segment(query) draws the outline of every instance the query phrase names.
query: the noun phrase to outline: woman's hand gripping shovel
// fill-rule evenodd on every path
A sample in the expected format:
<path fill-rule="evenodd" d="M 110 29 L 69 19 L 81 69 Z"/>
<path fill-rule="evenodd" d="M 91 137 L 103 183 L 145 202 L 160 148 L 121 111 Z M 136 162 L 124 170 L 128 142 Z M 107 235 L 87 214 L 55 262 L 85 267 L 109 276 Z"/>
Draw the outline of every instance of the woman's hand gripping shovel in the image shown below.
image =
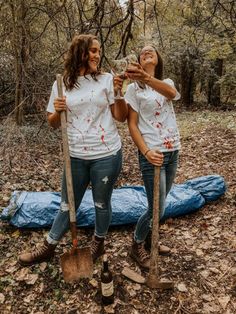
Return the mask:
<path fill-rule="evenodd" d="M 65 282 L 72 282 L 80 279 L 81 278 L 91 278 L 93 273 L 93 264 L 91 252 L 89 247 L 79 248 L 78 247 L 77 231 L 76 222 L 76 218 L 74 198 L 73 187 L 70 158 L 68 141 L 66 123 L 66 114 L 63 110 L 60 115 L 61 123 L 63 146 L 63 151 L 65 166 L 66 179 L 69 210 L 70 226 L 71 233 L 72 237 L 72 249 L 68 252 L 64 253 L 61 257 L 61 264 L 63 275 Z M 62 75 L 57 74 L 56 80 L 57 78 L 58 97 L 63 97 L 62 80 Z"/>
<path fill-rule="evenodd" d="M 154 173 L 153 206 L 152 232 L 151 252 L 150 255 L 150 264 L 149 273 L 147 279 L 128 268 L 124 268 L 122 272 L 123 275 L 132 280 L 139 283 L 145 283 L 148 287 L 152 288 L 163 289 L 161 290 L 170 289 L 174 288 L 174 283 L 172 281 L 161 279 L 159 277 L 158 265 L 159 259 L 159 252 L 158 248 L 159 238 L 159 197 L 160 193 L 159 189 L 160 183 L 160 167 L 156 166 L 154 168 Z"/>

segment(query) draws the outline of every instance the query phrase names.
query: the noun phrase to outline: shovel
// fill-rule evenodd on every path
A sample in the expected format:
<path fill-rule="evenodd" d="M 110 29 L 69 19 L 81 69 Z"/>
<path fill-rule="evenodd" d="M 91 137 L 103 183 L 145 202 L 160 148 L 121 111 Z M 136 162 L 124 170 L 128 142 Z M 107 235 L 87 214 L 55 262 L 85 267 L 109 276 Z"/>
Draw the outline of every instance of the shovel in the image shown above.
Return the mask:
<path fill-rule="evenodd" d="M 154 176 L 153 199 L 153 210 L 152 233 L 152 237 L 150 257 L 150 265 L 149 272 L 147 280 L 147 285 L 151 288 L 167 289 L 171 289 L 175 286 L 174 285 L 172 281 L 164 280 L 166 281 L 159 280 L 159 273 L 158 269 L 159 255 L 158 245 L 159 241 L 159 201 L 160 193 L 159 189 L 160 183 L 160 169 L 162 169 L 158 166 L 154 166 Z"/>
<path fill-rule="evenodd" d="M 154 166 L 154 174 L 153 203 L 152 236 L 151 248 L 150 259 L 150 264 L 149 273 L 147 279 L 146 279 L 141 275 L 127 267 L 123 269 L 122 274 L 133 281 L 141 284 L 145 283 L 148 287 L 152 288 L 156 288 L 164 290 L 167 289 L 174 289 L 174 283 L 166 279 L 159 279 L 158 263 L 159 259 L 159 252 L 158 248 L 159 236 L 159 195 L 160 195 L 159 191 L 160 171 L 160 167 Z"/>
<path fill-rule="evenodd" d="M 80 279 L 81 278 L 91 278 L 93 273 L 93 265 L 91 252 L 89 247 L 79 248 L 78 247 L 77 231 L 76 222 L 76 218 L 74 198 L 73 187 L 70 158 L 68 141 L 66 123 L 66 112 L 62 111 L 60 114 L 62 134 L 63 147 L 63 151 L 65 166 L 66 179 L 69 210 L 70 227 L 72 238 L 72 249 L 68 252 L 64 253 L 61 257 L 61 264 L 63 275 L 65 282 L 72 282 Z M 63 98 L 62 79 L 62 75 L 58 74 L 56 77 L 57 81 L 58 97 Z"/>

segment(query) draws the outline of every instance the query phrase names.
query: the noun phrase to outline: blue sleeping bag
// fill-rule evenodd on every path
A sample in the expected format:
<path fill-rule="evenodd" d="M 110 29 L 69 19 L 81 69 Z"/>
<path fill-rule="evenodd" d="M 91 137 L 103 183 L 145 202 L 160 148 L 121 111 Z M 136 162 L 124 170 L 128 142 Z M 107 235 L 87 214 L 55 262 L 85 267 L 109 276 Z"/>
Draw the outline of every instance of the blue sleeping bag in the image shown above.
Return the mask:
<path fill-rule="evenodd" d="M 21 228 L 39 228 L 51 226 L 55 216 L 60 207 L 60 193 L 56 192 L 39 192 L 13 191 L 9 205 L 3 210 L 0 216 L 1 220 L 9 221 L 14 226 Z M 167 197 L 166 204 L 165 213 L 162 220 L 172 217 L 177 217 L 192 213 L 198 210 L 206 203 L 217 199 L 226 192 L 226 186 L 223 177 L 216 175 L 210 175 L 197 178 L 190 180 L 183 184 L 174 185 Z M 124 186 L 113 191 L 112 198 L 112 218 L 111 225 L 116 225 L 135 224 L 142 213 L 146 210 L 147 206 L 146 192 L 143 186 Z M 80 206 L 77 212 L 77 225 L 80 227 L 94 227 L 95 213 L 91 190 L 87 190 Z"/>

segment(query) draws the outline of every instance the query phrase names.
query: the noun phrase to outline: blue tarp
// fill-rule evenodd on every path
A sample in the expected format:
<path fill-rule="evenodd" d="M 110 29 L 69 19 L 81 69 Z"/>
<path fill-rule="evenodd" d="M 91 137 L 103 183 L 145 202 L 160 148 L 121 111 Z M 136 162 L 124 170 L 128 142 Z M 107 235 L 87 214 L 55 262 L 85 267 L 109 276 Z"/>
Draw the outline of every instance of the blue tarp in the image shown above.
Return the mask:
<path fill-rule="evenodd" d="M 38 228 L 47 227 L 51 225 L 60 206 L 60 193 L 56 192 L 39 192 L 13 191 L 9 205 L 3 209 L 0 219 L 4 220 L 17 227 L 22 228 Z M 226 189 L 226 185 L 223 177 L 216 175 L 209 175 L 189 180 L 182 184 L 174 185 L 167 197 L 165 213 L 163 219 L 164 220 L 168 218 L 182 216 L 196 211 L 202 207 L 205 203 L 215 200 L 225 193 Z M 113 191 L 112 200 L 112 220 L 111 225 L 117 225 L 132 224 L 136 223 L 141 214 L 147 209 L 147 202 L 145 190 L 143 186 L 126 186 Z M 77 212 L 77 225 L 80 227 L 90 227 L 94 226 L 94 222 L 95 214 L 91 190 L 87 190 L 80 206 Z"/>

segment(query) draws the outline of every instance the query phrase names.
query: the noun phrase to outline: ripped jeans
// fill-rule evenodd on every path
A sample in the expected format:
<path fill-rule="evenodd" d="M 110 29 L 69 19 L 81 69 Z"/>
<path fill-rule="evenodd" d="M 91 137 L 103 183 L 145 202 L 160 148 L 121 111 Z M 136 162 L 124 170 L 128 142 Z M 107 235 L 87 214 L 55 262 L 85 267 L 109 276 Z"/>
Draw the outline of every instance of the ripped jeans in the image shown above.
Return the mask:
<path fill-rule="evenodd" d="M 95 209 L 95 235 L 99 237 L 103 237 L 107 234 L 111 219 L 112 212 L 111 205 L 111 197 L 114 185 L 121 170 L 122 162 L 122 153 L 121 149 L 117 153 L 107 157 L 91 160 L 85 160 L 71 157 L 71 166 L 75 204 L 75 208 L 78 209 L 81 203 L 82 199 L 89 184 L 91 181 L 92 193 Z M 57 244 L 69 228 L 69 214 L 67 197 L 66 178 L 64 169 L 62 181 L 61 207 L 54 221 L 47 238 L 48 242 L 52 244 Z"/>

